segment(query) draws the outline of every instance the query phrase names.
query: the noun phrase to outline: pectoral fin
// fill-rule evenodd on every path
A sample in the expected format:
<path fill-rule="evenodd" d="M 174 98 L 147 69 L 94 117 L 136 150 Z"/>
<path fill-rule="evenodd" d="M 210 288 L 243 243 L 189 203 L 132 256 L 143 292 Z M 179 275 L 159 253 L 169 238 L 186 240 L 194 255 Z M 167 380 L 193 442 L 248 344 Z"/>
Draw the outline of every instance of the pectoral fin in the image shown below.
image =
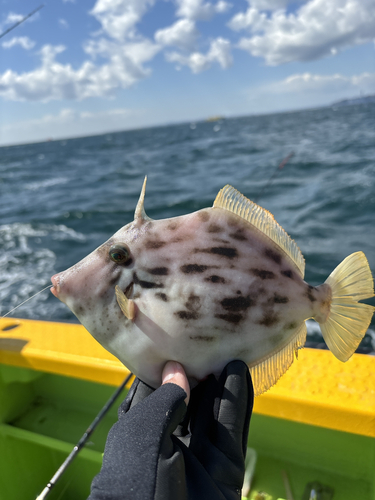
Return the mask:
<path fill-rule="evenodd" d="M 115 290 L 117 301 L 119 305 L 121 310 L 127 319 L 132 320 L 134 320 L 135 316 L 135 304 L 133 300 L 127 298 L 123 291 L 116 284 Z"/>

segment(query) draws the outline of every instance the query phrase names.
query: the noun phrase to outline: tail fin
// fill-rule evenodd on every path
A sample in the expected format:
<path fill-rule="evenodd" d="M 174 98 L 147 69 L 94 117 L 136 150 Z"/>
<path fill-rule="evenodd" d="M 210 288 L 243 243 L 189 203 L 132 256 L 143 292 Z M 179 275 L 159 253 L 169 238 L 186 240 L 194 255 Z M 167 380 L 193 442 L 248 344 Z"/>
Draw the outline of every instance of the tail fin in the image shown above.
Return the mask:
<path fill-rule="evenodd" d="M 373 278 L 366 258 L 363 252 L 357 252 L 347 256 L 331 274 L 325 282 L 332 288 L 332 300 L 330 313 L 326 322 L 320 325 L 324 340 L 334 355 L 343 362 L 347 361 L 355 351 L 366 332 L 371 320 L 375 307 L 357 302 L 374 296 Z"/>

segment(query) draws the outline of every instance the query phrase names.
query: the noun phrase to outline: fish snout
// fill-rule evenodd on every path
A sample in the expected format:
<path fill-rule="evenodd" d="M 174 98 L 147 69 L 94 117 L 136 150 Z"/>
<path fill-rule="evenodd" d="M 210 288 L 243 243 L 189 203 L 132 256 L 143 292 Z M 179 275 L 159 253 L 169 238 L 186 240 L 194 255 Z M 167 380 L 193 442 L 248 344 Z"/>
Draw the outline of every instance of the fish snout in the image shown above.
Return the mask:
<path fill-rule="evenodd" d="M 59 274 L 57 274 L 51 277 L 52 286 L 53 285 L 50 291 L 55 297 L 59 298 L 60 288 L 60 283 Z"/>
<path fill-rule="evenodd" d="M 73 267 L 52 276 L 51 279 L 53 286 L 51 289 L 51 293 L 60 300 L 66 304 L 67 299 L 72 298 L 79 297 L 82 291 L 81 289 L 82 287 L 81 281 L 77 275 L 74 266 Z"/>
<path fill-rule="evenodd" d="M 100 255 L 92 254 L 73 266 L 51 277 L 52 286 L 51 290 L 52 294 L 69 307 L 74 312 L 77 308 L 84 309 L 95 302 L 97 306 L 101 303 L 109 303 L 113 301 L 115 297 L 115 286 L 120 281 L 122 269 L 120 266 L 106 266 Z"/>

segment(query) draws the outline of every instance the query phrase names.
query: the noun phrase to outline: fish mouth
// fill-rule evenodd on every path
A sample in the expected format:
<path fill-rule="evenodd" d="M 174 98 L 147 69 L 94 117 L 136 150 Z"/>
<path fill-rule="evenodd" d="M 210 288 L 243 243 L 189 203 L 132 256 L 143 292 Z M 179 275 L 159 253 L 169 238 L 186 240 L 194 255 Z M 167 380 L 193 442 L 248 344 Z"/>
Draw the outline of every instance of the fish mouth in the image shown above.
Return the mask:
<path fill-rule="evenodd" d="M 53 295 L 58 298 L 58 296 L 60 292 L 60 284 L 59 280 L 58 275 L 55 275 L 51 277 L 51 281 L 53 285 L 51 289 L 50 290 Z"/>

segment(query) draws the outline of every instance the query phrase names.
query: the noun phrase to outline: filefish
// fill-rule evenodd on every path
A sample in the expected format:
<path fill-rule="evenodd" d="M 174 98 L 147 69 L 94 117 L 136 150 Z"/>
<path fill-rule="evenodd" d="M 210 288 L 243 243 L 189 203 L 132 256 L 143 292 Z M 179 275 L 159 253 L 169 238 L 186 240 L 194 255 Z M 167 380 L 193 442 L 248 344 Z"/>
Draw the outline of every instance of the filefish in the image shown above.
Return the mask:
<path fill-rule="evenodd" d="M 303 347 L 306 337 L 305 320 L 312 318 L 319 322 L 324 339 L 332 353 L 341 361 L 347 361 L 357 348 L 369 325 L 375 308 L 359 301 L 374 296 L 373 280 L 366 256 L 360 251 L 347 257 L 320 286 L 311 286 L 303 280 L 305 264 L 304 257 L 296 244 L 275 220 L 272 214 L 248 199 L 228 184 L 218 193 L 212 208 L 206 208 L 187 215 L 161 220 L 151 220 L 144 211 L 145 179 L 133 220 L 76 265 L 52 277 L 52 293 L 67 305 L 94 338 L 143 381 L 156 389 L 161 383 L 162 368 L 169 359 L 182 364 L 191 381 L 200 381 L 211 373 L 219 374 L 229 361 L 239 359 L 247 363 L 251 372 L 256 395 L 261 394 L 277 382 L 291 365 L 298 350 Z"/>

